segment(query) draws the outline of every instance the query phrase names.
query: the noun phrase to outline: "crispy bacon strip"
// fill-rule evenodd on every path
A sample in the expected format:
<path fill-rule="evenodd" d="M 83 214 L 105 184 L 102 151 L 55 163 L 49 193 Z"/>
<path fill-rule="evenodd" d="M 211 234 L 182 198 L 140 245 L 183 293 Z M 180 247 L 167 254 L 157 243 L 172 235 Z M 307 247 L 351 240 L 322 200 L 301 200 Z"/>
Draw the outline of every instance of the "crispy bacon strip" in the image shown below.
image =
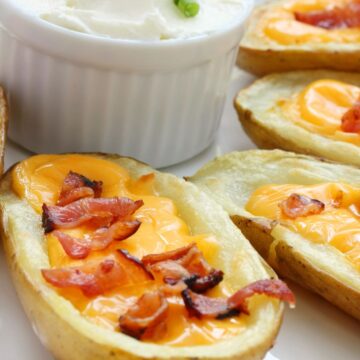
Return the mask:
<path fill-rule="evenodd" d="M 360 5 L 359 1 L 354 1 L 342 7 L 337 6 L 331 9 L 326 9 L 318 11 L 302 12 L 295 12 L 295 19 L 303 23 L 314 26 L 330 30 L 333 29 L 347 28 L 351 28 L 360 27 Z"/>
<path fill-rule="evenodd" d="M 239 314 L 239 310 L 232 311 L 228 308 L 226 299 L 218 298 L 212 298 L 202 295 L 198 294 L 194 292 L 189 289 L 184 289 L 181 294 L 186 308 L 188 312 L 190 317 L 205 318 L 211 318 L 215 319 L 228 317 L 232 315 L 234 316 Z"/>
<path fill-rule="evenodd" d="M 295 305 L 295 298 L 293 294 L 286 284 L 280 280 L 274 280 L 267 279 L 254 282 L 239 290 L 228 299 L 220 298 L 211 298 L 203 295 L 197 294 L 188 289 L 185 290 L 181 293 L 186 307 L 190 316 L 194 316 L 200 318 L 205 318 L 222 319 L 238 315 L 241 313 L 249 314 L 247 299 L 256 294 L 263 294 L 288 302 L 291 306 Z"/>
<path fill-rule="evenodd" d="M 67 255 L 73 259 L 84 259 L 89 255 L 91 251 L 100 251 L 105 249 L 114 241 L 121 241 L 126 239 L 131 236 L 137 231 L 141 224 L 138 220 L 132 221 L 119 221 L 115 223 L 108 228 L 101 228 L 95 231 L 93 235 L 86 239 L 78 239 L 60 231 L 56 230 L 53 233 L 58 239 Z"/>
<path fill-rule="evenodd" d="M 121 331 L 126 334 L 135 338 L 139 339 L 143 337 L 149 337 L 155 330 L 158 327 L 165 321 L 168 314 L 168 303 L 165 297 L 159 292 L 152 292 L 150 293 L 146 293 L 138 299 L 137 303 L 132 307 L 123 315 L 119 318 L 120 327 Z"/>
<path fill-rule="evenodd" d="M 290 218 L 295 219 L 298 217 L 302 217 L 311 215 L 320 214 L 325 208 L 325 204 L 318 200 L 310 198 L 310 197 L 293 193 L 285 200 L 280 203 L 279 206 L 283 214 Z"/>
<path fill-rule="evenodd" d="M 349 109 L 343 116 L 341 120 L 341 130 L 348 133 L 360 133 L 360 97 L 355 103 L 352 108 Z"/>
<path fill-rule="evenodd" d="M 221 270 L 217 270 L 213 269 L 209 274 L 209 275 L 201 277 L 195 275 L 184 279 L 185 284 L 189 287 L 188 288 L 197 293 L 203 293 L 219 284 L 223 279 L 224 274 Z"/>
<path fill-rule="evenodd" d="M 46 233 L 53 231 L 54 229 L 73 228 L 89 222 L 96 222 L 96 227 L 107 226 L 115 220 L 118 219 L 124 219 L 132 214 L 143 205 L 143 200 L 134 201 L 124 197 L 115 197 L 113 198 L 89 198 L 81 199 L 63 207 L 57 206 L 48 206 L 44 203 L 43 208 L 42 222 Z"/>
<path fill-rule="evenodd" d="M 85 265 L 77 267 L 73 267 L 54 269 L 45 269 L 41 270 L 43 276 L 47 282 L 58 288 L 77 288 L 81 290 L 86 297 L 94 297 L 102 294 L 118 286 L 123 285 L 127 282 L 127 275 L 125 269 L 113 258 L 108 258 L 100 262 L 92 261 Z"/>
<path fill-rule="evenodd" d="M 86 177 L 75 172 L 70 171 L 64 180 L 57 204 L 59 206 L 64 206 L 79 199 L 89 197 L 93 197 L 97 198 L 101 196 L 102 190 L 102 181 L 92 181 Z"/>
<path fill-rule="evenodd" d="M 119 220 L 113 224 L 108 228 L 100 228 L 96 230 L 94 234 L 91 238 L 92 248 L 94 250 L 102 250 L 106 248 L 110 245 L 112 241 L 121 241 L 125 240 L 136 233 L 140 226 L 141 222 L 137 220 L 129 221 L 121 221 Z"/>
<path fill-rule="evenodd" d="M 295 296 L 284 282 L 280 280 L 276 279 L 277 280 L 263 279 L 250 284 L 242 289 L 238 291 L 229 298 L 227 302 L 229 309 L 238 309 L 242 312 L 248 314 L 249 310 L 247 304 L 247 299 L 252 296 L 256 294 L 264 294 L 270 297 L 276 298 L 286 302 L 293 306 L 295 305 Z"/>
<path fill-rule="evenodd" d="M 146 280 L 154 280 L 154 277 L 152 273 L 148 271 L 144 264 L 143 264 L 141 260 L 132 255 L 127 251 L 123 249 L 118 249 L 117 251 L 119 255 L 123 260 L 123 262 L 128 262 L 130 266 L 136 267 L 138 271 L 145 279 Z M 130 272 L 133 273 L 133 271 Z"/>
<path fill-rule="evenodd" d="M 58 230 L 54 230 L 53 234 L 59 241 L 63 248 L 66 254 L 73 259 L 84 259 L 90 254 L 91 250 L 91 245 L 90 241 L 83 239 L 78 239 Z"/>
<path fill-rule="evenodd" d="M 172 251 L 162 253 L 158 254 L 153 254 L 147 255 L 142 258 L 142 262 L 143 262 L 145 266 L 152 265 L 156 263 L 168 260 L 178 260 L 183 257 L 188 253 L 190 249 L 196 247 L 196 243 L 192 243 L 184 247 L 176 249 Z"/>
<path fill-rule="evenodd" d="M 196 292 L 204 292 L 214 287 L 223 280 L 223 272 L 212 268 L 205 260 L 202 253 L 201 253 L 194 242 L 188 246 L 160 254 L 154 254 L 145 256 L 142 261 L 155 276 L 161 275 L 164 282 L 169 285 L 175 286 L 179 281 L 183 281 L 191 289 Z M 180 285 L 177 289 L 182 289 Z"/>

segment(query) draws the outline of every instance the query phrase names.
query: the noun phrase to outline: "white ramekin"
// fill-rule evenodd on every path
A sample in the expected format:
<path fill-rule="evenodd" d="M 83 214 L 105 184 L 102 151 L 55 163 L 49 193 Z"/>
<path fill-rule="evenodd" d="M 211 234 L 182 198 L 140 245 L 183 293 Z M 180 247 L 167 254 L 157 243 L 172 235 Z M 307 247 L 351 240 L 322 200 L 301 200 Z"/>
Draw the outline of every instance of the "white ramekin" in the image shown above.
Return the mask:
<path fill-rule="evenodd" d="M 50 24 L 23 10 L 12 0 L 0 0 L 0 83 L 6 88 L 10 102 L 9 137 L 29 150 L 40 153 L 49 152 L 90 151 L 113 152 L 134 157 L 157 167 L 169 166 L 192 157 L 206 148 L 214 140 L 221 117 L 232 68 L 234 64 L 245 20 L 253 6 L 253 0 L 244 0 L 244 9 L 235 22 L 216 33 L 192 39 L 149 42 L 118 40 L 97 37 L 75 32 Z"/>

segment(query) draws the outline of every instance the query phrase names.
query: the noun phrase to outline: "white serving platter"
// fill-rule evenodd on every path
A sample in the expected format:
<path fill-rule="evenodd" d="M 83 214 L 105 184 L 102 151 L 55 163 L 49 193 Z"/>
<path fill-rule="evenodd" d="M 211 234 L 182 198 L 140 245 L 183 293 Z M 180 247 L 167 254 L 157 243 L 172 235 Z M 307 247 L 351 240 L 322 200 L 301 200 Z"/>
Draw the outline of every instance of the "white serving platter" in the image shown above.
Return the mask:
<path fill-rule="evenodd" d="M 266 360 L 360 360 L 360 322 L 353 319 L 317 296 L 296 285 L 289 283 L 297 298 L 297 305 L 295 310 L 286 310 L 282 327 L 274 348 L 266 355 Z M 18 300 L 8 272 L 2 248 L 0 252 L 0 360 L 49 360 L 53 359 L 50 353 L 41 345 L 25 315 Z M 254 78 L 238 70 L 234 70 L 228 97 L 218 137 L 214 144 L 204 152 L 191 160 L 164 170 L 180 176 L 192 175 L 200 167 L 215 156 L 232 151 L 250 149 L 255 147 L 244 133 L 238 121 L 233 105 L 233 99 L 238 90 L 250 83 Z M 30 153 L 9 141 L 6 150 L 6 168 L 18 161 L 30 155 Z"/>

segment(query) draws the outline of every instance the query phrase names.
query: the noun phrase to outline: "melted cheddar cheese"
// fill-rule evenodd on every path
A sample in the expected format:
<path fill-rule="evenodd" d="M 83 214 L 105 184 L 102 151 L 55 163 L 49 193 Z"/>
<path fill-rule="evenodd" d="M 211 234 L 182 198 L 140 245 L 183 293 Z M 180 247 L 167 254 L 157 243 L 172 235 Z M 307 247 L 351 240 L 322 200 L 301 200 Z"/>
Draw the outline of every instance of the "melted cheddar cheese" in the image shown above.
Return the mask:
<path fill-rule="evenodd" d="M 281 99 L 278 103 L 285 117 L 289 120 L 309 131 L 315 133 L 337 140 L 351 143 L 356 145 L 360 145 L 360 134 L 341 131 L 341 120 L 343 116 L 356 102 L 359 98 L 360 94 L 360 88 L 356 86 L 338 81 L 327 79 L 322 79 L 314 82 L 310 84 L 302 91 L 293 95 L 290 99 L 285 100 Z"/>
<path fill-rule="evenodd" d="M 85 155 L 40 155 L 31 158 L 17 165 L 13 173 L 13 188 L 20 197 L 26 199 L 40 215 L 43 202 L 53 206 L 58 198 L 64 178 L 70 170 L 86 176 L 90 179 L 103 181 L 103 197 L 125 196 L 134 200 L 142 199 L 145 203 L 133 216 L 142 223 L 138 231 L 125 241 L 115 242 L 106 250 L 93 252 L 84 260 L 74 260 L 67 256 L 56 237 L 50 233 L 46 236 L 49 260 L 52 268 L 80 265 L 94 258 L 103 258 L 119 249 L 125 249 L 138 258 L 148 254 L 159 253 L 176 249 L 192 242 L 196 243 L 210 264 L 218 251 L 218 243 L 212 235 L 191 235 L 189 228 L 179 216 L 172 200 L 159 196 L 154 189 L 153 182 L 154 176 L 149 175 L 136 180 L 131 179 L 127 170 L 110 161 Z M 166 333 L 151 341 L 175 346 L 202 345 L 225 339 L 239 334 L 245 325 L 244 320 L 240 318 L 221 320 L 200 320 L 189 317 L 180 297 L 173 296 L 169 298 L 169 315 L 166 321 Z M 57 289 L 58 293 L 68 299 L 86 318 L 102 327 L 118 330 L 118 320 L 136 301 L 142 294 L 161 285 L 153 281 L 130 284 L 94 298 L 88 298 L 76 289 Z M 207 294 L 211 296 L 228 297 L 234 289 L 227 286 L 226 279 Z M 78 238 L 89 236 L 92 230 L 84 226 L 78 228 L 64 231 Z"/>
<path fill-rule="evenodd" d="M 336 6 L 342 7 L 349 3 L 354 2 L 354 0 L 293 0 L 276 7 L 271 7 L 271 10 L 264 15 L 259 23 L 259 32 L 268 39 L 282 45 L 298 45 L 310 43 L 329 43 L 333 42 L 340 43 L 356 43 L 360 42 L 360 29 L 356 28 L 345 28 L 328 30 L 296 21 L 294 14 L 296 12 L 306 12 L 322 10 Z"/>
<path fill-rule="evenodd" d="M 289 184 L 281 185 L 268 185 L 258 188 L 251 196 L 246 205 L 246 210 L 256 216 L 260 216 L 280 221 L 283 225 L 307 239 L 317 243 L 326 243 L 332 245 L 341 252 L 360 270 L 360 189 L 345 184 L 333 183 L 325 183 L 307 186 Z M 325 209 L 322 213 L 293 219 L 287 218 L 280 209 L 279 204 L 293 193 L 307 196 L 311 198 L 319 200 L 325 204 Z"/>

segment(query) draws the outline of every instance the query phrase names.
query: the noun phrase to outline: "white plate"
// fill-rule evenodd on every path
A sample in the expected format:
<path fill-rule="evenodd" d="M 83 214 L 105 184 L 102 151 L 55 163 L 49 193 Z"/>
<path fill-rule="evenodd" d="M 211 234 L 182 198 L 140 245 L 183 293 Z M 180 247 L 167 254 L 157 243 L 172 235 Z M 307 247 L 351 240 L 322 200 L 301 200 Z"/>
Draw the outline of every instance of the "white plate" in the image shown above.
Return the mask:
<path fill-rule="evenodd" d="M 290 284 L 297 297 L 297 306 L 295 310 L 286 310 L 283 325 L 274 347 L 267 356 L 266 360 L 352 360 L 360 359 L 360 323 L 346 315 L 320 298 L 295 285 Z M 13 288 L 1 249 L 0 258 L 0 360 L 51 360 L 52 356 L 42 347 L 25 316 Z M 180 176 L 191 175 L 202 165 L 217 155 L 236 150 L 243 150 L 255 147 L 242 131 L 232 104 L 236 92 L 250 82 L 253 78 L 235 69 L 222 123 L 217 141 L 207 150 L 195 158 L 185 163 L 165 169 Z M 7 147 L 6 158 L 6 167 L 23 158 L 27 157 L 29 153 L 10 142 Z"/>

